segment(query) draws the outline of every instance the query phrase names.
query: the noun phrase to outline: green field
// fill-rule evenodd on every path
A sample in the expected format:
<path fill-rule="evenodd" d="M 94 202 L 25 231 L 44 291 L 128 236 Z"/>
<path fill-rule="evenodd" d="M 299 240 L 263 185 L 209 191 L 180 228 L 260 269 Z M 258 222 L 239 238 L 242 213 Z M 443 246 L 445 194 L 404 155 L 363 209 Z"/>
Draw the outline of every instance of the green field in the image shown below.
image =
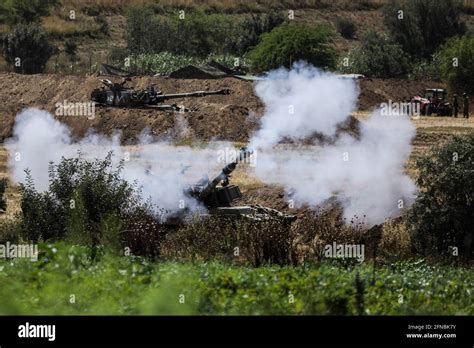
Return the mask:
<path fill-rule="evenodd" d="M 459 315 L 474 314 L 474 283 L 473 270 L 460 267 L 430 265 L 422 260 L 414 260 L 377 267 L 374 282 L 372 264 L 348 264 L 339 260 L 328 261 L 314 265 L 304 265 L 296 267 L 267 266 L 258 268 L 252 268 L 214 262 L 203 263 L 152 262 L 146 259 L 132 256 L 116 256 L 104 251 L 93 261 L 89 258 L 87 248 L 60 244 L 41 244 L 39 258 L 34 263 L 28 259 L 4 260 L 0 261 L 0 314 L 156 314 L 239 315 L 332 314 L 365 315 L 454 314 Z"/>

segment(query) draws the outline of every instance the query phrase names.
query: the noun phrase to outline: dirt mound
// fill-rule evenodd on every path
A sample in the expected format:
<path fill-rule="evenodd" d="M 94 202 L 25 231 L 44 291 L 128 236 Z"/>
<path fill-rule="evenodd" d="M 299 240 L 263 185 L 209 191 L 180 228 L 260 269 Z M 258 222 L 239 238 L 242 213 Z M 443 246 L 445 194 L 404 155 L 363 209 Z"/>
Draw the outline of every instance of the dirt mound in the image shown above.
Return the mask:
<path fill-rule="evenodd" d="M 165 93 L 173 93 L 197 90 L 211 90 L 229 88 L 233 91 L 231 95 L 179 99 L 178 102 L 195 111 L 182 114 L 187 124 L 197 138 L 207 140 L 216 139 L 247 140 L 251 131 L 256 127 L 257 121 L 246 117 L 251 110 L 260 115 L 264 109 L 258 98 L 254 96 L 252 83 L 232 78 L 208 80 L 180 80 L 161 77 L 137 77 L 129 85 L 138 88 L 144 88 L 153 83 Z M 11 73 L 3 73 L 0 79 L 0 98 L 3 102 L 0 106 L 1 121 L 0 134 L 0 141 L 10 137 L 15 115 L 26 107 L 37 107 L 55 113 L 55 103 L 72 102 L 89 102 L 91 90 L 102 85 L 96 76 L 83 77 L 46 74 L 32 75 L 23 75 Z M 115 130 L 122 131 L 124 143 L 132 142 L 146 126 L 153 134 L 164 136 L 171 135 L 176 122 L 176 114 L 154 110 L 106 108 L 96 107 L 95 119 L 88 119 L 84 116 L 56 116 L 59 120 L 69 125 L 72 129 L 74 136 L 82 137 L 90 127 L 103 134 L 111 134 Z"/>

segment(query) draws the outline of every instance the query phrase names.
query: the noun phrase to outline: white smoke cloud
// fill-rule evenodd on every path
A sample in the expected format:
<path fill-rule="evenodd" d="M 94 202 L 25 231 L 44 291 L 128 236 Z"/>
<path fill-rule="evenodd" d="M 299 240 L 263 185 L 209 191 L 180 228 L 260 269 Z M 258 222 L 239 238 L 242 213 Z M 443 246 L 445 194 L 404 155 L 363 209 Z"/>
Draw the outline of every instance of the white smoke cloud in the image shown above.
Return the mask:
<path fill-rule="evenodd" d="M 381 223 L 387 218 L 399 214 L 401 205 L 407 207 L 412 203 L 416 189 L 415 183 L 404 173 L 404 165 L 411 152 L 411 140 L 415 134 L 415 129 L 408 117 L 403 115 L 393 116 L 382 116 L 379 111 L 374 112 L 368 120 L 361 121 L 359 140 L 345 133 L 332 145 L 307 147 L 305 151 L 292 151 L 290 155 L 280 152 L 274 145 L 286 137 L 295 140 L 304 139 L 317 132 L 334 137 L 337 124 L 346 120 L 350 113 L 354 109 L 357 98 L 357 89 L 354 81 L 341 78 L 336 75 L 318 71 L 312 67 L 299 63 L 293 70 L 289 71 L 283 69 L 270 73 L 268 79 L 257 84 L 256 91 L 266 106 L 266 110 L 261 122 L 261 128 L 251 137 L 250 146 L 259 150 L 259 159 L 254 172 L 260 180 L 283 185 L 297 205 L 308 204 L 315 207 L 331 197 L 336 196 L 344 208 L 344 217 L 349 220 L 356 216 L 369 224 Z M 294 114 L 288 112 L 288 105 L 295 105 Z"/>
<path fill-rule="evenodd" d="M 266 79 L 258 82 L 255 88 L 256 93 L 265 104 L 266 108 L 264 116 L 261 120 L 261 129 L 251 138 L 251 144 L 256 148 L 269 148 L 285 137 L 297 140 L 307 138 L 316 132 L 331 136 L 335 131 L 338 124 L 345 120 L 351 111 L 355 108 L 358 94 L 358 87 L 353 81 L 336 78 L 332 75 L 320 71 L 303 63 L 296 63 L 293 69 L 289 71 L 283 68 L 269 73 Z"/>
<path fill-rule="evenodd" d="M 123 178 L 131 183 L 136 182 L 142 189 L 144 199 L 149 199 L 160 208 L 167 210 L 171 213 L 185 207 L 191 210 L 199 207 L 198 202 L 185 194 L 186 188 L 207 173 L 218 174 L 219 169 L 224 165 L 218 161 L 219 149 L 232 146 L 228 143 L 218 143 L 203 149 L 196 149 L 185 146 L 176 147 L 166 142 L 156 142 L 151 135 L 142 132 L 139 137 L 139 145 L 126 147 L 120 146 L 120 132 L 110 137 L 91 132 L 79 141 L 73 142 L 69 128 L 55 119 L 52 115 L 45 111 L 29 107 L 17 115 L 13 132 L 13 138 L 8 140 L 6 145 L 10 152 L 9 167 L 13 181 L 17 183 L 25 182 L 26 176 L 25 169 L 29 169 L 36 188 L 40 191 L 46 191 L 49 185 L 48 166 L 51 161 L 57 164 L 62 157 L 70 158 L 77 157 L 79 150 L 83 157 L 90 159 L 97 158 L 104 158 L 109 151 L 113 151 L 113 165 L 118 165 L 120 160 L 124 159 Z"/>

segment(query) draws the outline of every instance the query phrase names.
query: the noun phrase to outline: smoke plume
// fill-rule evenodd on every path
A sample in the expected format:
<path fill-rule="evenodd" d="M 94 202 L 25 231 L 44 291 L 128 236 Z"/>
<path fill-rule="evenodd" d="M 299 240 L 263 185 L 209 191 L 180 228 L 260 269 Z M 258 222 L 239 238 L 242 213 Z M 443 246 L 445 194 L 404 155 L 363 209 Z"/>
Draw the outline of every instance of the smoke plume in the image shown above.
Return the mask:
<path fill-rule="evenodd" d="M 337 197 L 344 209 L 344 216 L 348 221 L 356 216 L 368 224 L 382 223 L 384 219 L 398 214 L 401 208 L 410 205 L 414 198 L 416 187 L 412 180 L 404 173 L 404 165 L 411 152 L 411 140 L 415 134 L 415 129 L 408 117 L 403 115 L 382 116 L 379 111 L 373 112 L 368 119 L 360 122 L 360 135 L 358 139 L 347 134 L 341 135 L 334 144 L 323 146 L 307 146 L 304 151 L 292 151 L 290 156 L 274 146 L 284 139 L 290 139 L 296 142 L 308 138 L 316 132 L 332 137 L 336 135 L 337 125 L 346 120 L 355 107 L 357 99 L 357 86 L 354 80 L 323 72 L 302 63 L 297 63 L 292 70 L 281 69 L 268 74 L 268 78 L 257 83 L 255 91 L 265 104 L 266 109 L 261 121 L 261 128 L 251 137 L 250 146 L 259 151 L 258 162 L 254 171 L 260 180 L 283 185 L 292 200 L 298 205 L 306 204 L 315 207 L 332 197 Z"/>
<path fill-rule="evenodd" d="M 145 199 L 150 199 L 155 205 L 172 213 L 184 207 L 193 210 L 199 207 L 198 202 L 186 195 L 185 191 L 188 185 L 200 179 L 207 173 L 216 173 L 223 164 L 218 161 L 216 154 L 219 148 L 228 147 L 232 144 L 224 143 L 215 144 L 203 149 L 196 149 L 185 146 L 176 146 L 164 141 L 157 142 L 147 133 L 143 132 L 138 139 L 139 144 L 135 146 L 120 146 L 120 132 L 110 137 L 91 132 L 79 141 L 74 142 L 68 127 L 57 120 L 49 113 L 40 109 L 28 108 L 17 115 L 13 132 L 13 138 L 7 141 L 7 147 L 10 153 L 9 166 L 13 181 L 17 183 L 25 182 L 26 176 L 25 170 L 29 169 L 37 191 L 46 191 L 49 185 L 48 168 L 50 162 L 58 163 L 62 157 L 70 158 L 77 157 L 79 150 L 83 157 L 88 159 L 103 158 L 113 150 L 113 166 L 118 165 L 120 161 L 124 159 L 123 178 L 131 183 L 136 182 L 141 188 Z"/>

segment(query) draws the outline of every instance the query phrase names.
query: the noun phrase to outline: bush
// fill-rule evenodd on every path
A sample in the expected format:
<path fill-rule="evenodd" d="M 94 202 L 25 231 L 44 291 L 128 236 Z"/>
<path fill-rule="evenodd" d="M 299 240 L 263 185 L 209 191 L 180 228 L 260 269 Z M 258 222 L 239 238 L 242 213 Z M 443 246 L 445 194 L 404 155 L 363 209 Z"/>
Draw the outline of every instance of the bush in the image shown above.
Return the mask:
<path fill-rule="evenodd" d="M 356 32 L 356 26 L 354 22 L 351 19 L 347 18 L 337 18 L 336 23 L 336 25 L 340 34 L 347 39 L 353 39 Z"/>
<path fill-rule="evenodd" d="M 5 191 L 6 191 L 7 183 L 6 179 L 0 179 L 0 210 L 6 211 L 6 201 L 4 197 Z"/>
<path fill-rule="evenodd" d="M 348 59 L 349 65 L 340 64 L 340 71 L 351 73 L 358 73 L 363 74 L 369 77 L 379 77 L 383 78 L 390 77 L 398 77 L 406 75 L 409 70 L 409 63 L 407 55 L 403 51 L 400 45 L 394 43 L 388 39 L 379 35 L 374 31 L 368 31 L 363 38 L 360 47 L 356 48 L 349 53 Z"/>
<path fill-rule="evenodd" d="M 411 70 L 410 74 L 410 78 L 418 80 L 428 79 L 431 80 L 441 80 L 441 57 L 438 51 L 437 53 L 433 54 L 431 60 L 427 59 L 423 59 L 418 61 L 413 64 Z"/>
<path fill-rule="evenodd" d="M 333 34 L 327 27 L 323 26 L 312 27 L 298 24 L 287 24 L 274 28 L 270 33 L 262 34 L 261 41 L 248 55 L 252 62 L 254 69 L 258 72 L 268 71 L 283 66 L 289 68 L 293 62 L 300 60 L 304 60 L 312 64 L 317 67 L 332 69 L 335 65 L 336 54 L 333 47 L 331 46 Z"/>
<path fill-rule="evenodd" d="M 41 17 L 49 15 L 50 8 L 60 2 L 57 0 L 3 0 L 0 6 L 0 19 L 5 22 L 12 24 L 23 23 L 35 23 L 39 22 Z"/>
<path fill-rule="evenodd" d="M 440 58 L 441 73 L 444 79 L 448 81 L 450 87 L 453 91 L 474 93 L 474 36 L 464 36 L 460 37 L 452 38 L 441 47 L 439 52 Z M 457 58 L 457 66 L 453 65 L 453 59 Z"/>
<path fill-rule="evenodd" d="M 186 13 L 184 20 L 177 17 L 159 19 L 155 16 L 151 8 L 132 8 L 127 15 L 127 41 L 128 49 L 133 53 L 158 53 L 166 51 L 177 54 L 186 54 L 192 56 L 204 57 L 212 53 L 222 53 L 228 51 L 234 40 L 234 25 L 230 17 L 224 15 L 216 14 L 206 15 L 201 12 Z"/>
<path fill-rule="evenodd" d="M 21 24 L 14 27 L 10 33 L 7 36 L 4 43 L 4 53 L 7 63 L 13 66 L 16 72 L 30 74 L 39 73 L 43 72 L 47 62 L 53 53 L 54 49 L 49 43 L 45 31 L 34 24 L 26 25 Z"/>
<path fill-rule="evenodd" d="M 467 257 L 472 257 L 473 249 L 473 244 L 474 204 L 473 200 L 474 194 L 474 167 L 472 157 L 474 149 L 474 134 L 466 137 L 455 137 L 449 143 L 435 147 L 428 153 L 420 158 L 415 164 L 419 170 L 418 185 L 422 190 L 411 209 L 408 216 L 415 245 L 422 252 L 429 255 L 437 256 L 451 252 L 450 248 L 455 247 Z"/>
<path fill-rule="evenodd" d="M 456 0 L 418 0 L 408 1 L 396 0 L 389 3 L 384 9 L 384 17 L 385 23 L 393 39 L 403 47 L 404 51 L 415 57 L 420 57 L 429 58 L 432 53 L 448 38 L 459 34 L 463 34 L 465 30 L 465 25 L 459 20 L 462 13 L 462 1 Z M 403 18 L 399 19 L 400 11 L 402 11 Z"/>
<path fill-rule="evenodd" d="M 270 31 L 284 22 L 285 18 L 282 12 L 272 9 L 268 14 L 260 15 L 253 15 L 244 19 L 239 26 L 235 46 L 233 50 L 235 53 L 242 54 L 246 53 L 249 49 L 254 47 L 259 43 L 261 35 Z"/>
<path fill-rule="evenodd" d="M 28 175 L 26 185 L 21 185 L 22 231 L 25 238 L 31 241 L 68 239 L 77 243 L 89 245 L 94 249 L 100 244 L 105 244 L 113 248 L 120 246 L 131 246 L 125 242 L 130 241 L 129 236 L 122 232 L 132 233 L 134 228 L 143 228 L 135 223 L 133 217 L 137 215 L 152 215 L 151 208 L 146 204 L 141 202 L 139 191 L 121 178 L 122 163 L 114 170 L 111 160 L 112 154 L 111 153 L 103 160 L 86 161 L 81 157 L 71 159 L 62 159 L 58 165 L 51 164 L 49 171 L 50 184 L 47 192 L 37 192 L 30 175 Z"/>

